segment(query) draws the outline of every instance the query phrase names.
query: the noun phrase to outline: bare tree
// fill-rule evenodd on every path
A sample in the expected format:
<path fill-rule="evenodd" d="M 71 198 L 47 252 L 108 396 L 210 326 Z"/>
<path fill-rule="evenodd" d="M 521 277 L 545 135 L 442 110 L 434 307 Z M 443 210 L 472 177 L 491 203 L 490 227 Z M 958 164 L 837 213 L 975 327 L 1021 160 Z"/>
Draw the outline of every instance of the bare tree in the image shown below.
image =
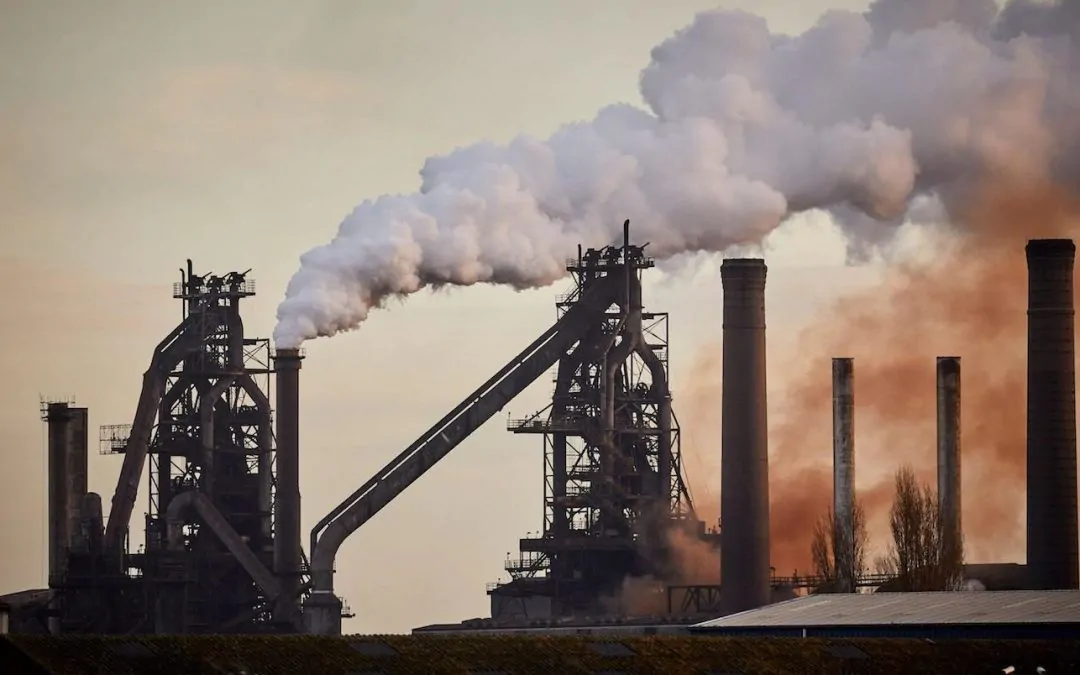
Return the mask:
<path fill-rule="evenodd" d="M 814 527 L 811 545 L 811 557 L 814 567 L 815 575 L 822 579 L 823 583 L 817 588 L 817 592 L 828 592 L 836 586 L 836 572 L 832 549 L 832 544 L 835 520 L 831 508 L 826 513 L 818 519 Z"/>
<path fill-rule="evenodd" d="M 858 580 L 866 571 L 866 552 L 868 545 L 868 539 L 864 510 L 860 502 L 856 502 L 853 513 L 853 534 L 846 532 L 831 509 L 816 522 L 811 545 L 811 554 L 816 576 L 821 578 L 822 582 L 815 591 L 819 593 L 834 593 L 855 592 Z"/>
<path fill-rule="evenodd" d="M 890 513 L 890 526 L 892 541 L 885 557 L 878 560 L 878 572 L 896 577 L 896 591 L 929 591 L 958 590 L 962 584 L 963 561 L 962 540 L 959 534 L 954 538 L 945 536 L 937 495 L 928 485 L 920 486 L 912 469 L 906 466 L 896 472 L 894 501 Z M 955 541 L 957 546 L 950 546 L 947 541 Z"/>

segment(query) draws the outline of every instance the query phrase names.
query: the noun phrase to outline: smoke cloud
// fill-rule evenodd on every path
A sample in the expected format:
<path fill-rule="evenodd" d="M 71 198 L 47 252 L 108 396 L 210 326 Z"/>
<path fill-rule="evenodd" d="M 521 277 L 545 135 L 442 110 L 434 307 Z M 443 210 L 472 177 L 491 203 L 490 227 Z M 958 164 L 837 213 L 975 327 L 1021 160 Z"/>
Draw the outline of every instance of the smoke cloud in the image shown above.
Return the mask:
<path fill-rule="evenodd" d="M 921 481 L 936 487 L 936 435 L 935 356 L 954 355 L 962 357 L 963 524 L 968 562 L 1023 561 L 1025 512 L 1026 430 L 1026 330 L 1027 272 L 1024 247 L 1028 238 L 1077 236 L 1080 230 L 1080 199 L 1068 188 L 1004 176 L 964 193 L 950 211 L 959 233 L 929 233 L 935 254 L 889 268 L 881 285 L 842 299 L 799 334 L 797 362 L 791 363 L 770 436 L 771 525 L 773 563 L 781 573 L 809 569 L 813 522 L 827 510 L 832 496 L 830 357 L 855 357 L 857 488 L 867 514 L 872 547 L 880 551 L 889 543 L 888 512 L 892 502 L 893 472 L 903 464 L 912 465 Z M 719 390 L 719 372 L 694 370 L 694 378 L 716 378 L 712 389 Z M 698 363 L 713 363 L 703 355 Z"/>
<path fill-rule="evenodd" d="M 741 12 L 717 11 L 698 14 L 690 25 L 654 48 L 639 82 L 645 108 L 619 104 L 604 108 L 590 121 L 566 125 L 545 141 L 522 136 L 505 145 L 481 142 L 426 161 L 418 193 L 365 200 L 345 218 L 334 240 L 305 254 L 278 310 L 277 346 L 294 348 L 305 340 L 355 328 L 390 297 L 405 296 L 432 285 L 494 283 L 522 289 L 548 285 L 565 276 L 564 262 L 578 244 L 600 247 L 616 239 L 623 219 L 632 218 L 637 236 L 652 242 L 651 252 L 661 260 L 689 252 L 716 252 L 757 244 L 791 214 L 814 208 L 830 210 L 841 220 L 856 258 L 888 241 L 919 195 L 947 198 L 972 176 L 1001 170 L 1079 175 L 1080 50 L 1073 48 L 1080 23 L 1076 3 L 1011 2 L 1001 13 L 993 0 L 877 0 L 865 14 L 830 11 L 801 36 L 773 35 L 763 18 Z"/>

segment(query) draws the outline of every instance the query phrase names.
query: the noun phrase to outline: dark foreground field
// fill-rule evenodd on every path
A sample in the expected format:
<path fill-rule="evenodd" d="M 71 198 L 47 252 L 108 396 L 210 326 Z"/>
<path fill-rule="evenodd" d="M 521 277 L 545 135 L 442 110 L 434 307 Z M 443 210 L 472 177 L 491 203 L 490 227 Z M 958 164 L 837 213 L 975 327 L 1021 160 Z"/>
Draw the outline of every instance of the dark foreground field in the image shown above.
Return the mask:
<path fill-rule="evenodd" d="M 1065 641 L 1003 641 L 867 639 L 832 640 L 780 638 L 663 637 L 608 639 L 577 637 L 482 637 L 358 636 L 330 638 L 304 636 L 60 637 L 11 635 L 0 638 L 0 673 L 7 675 L 292 675 L 303 672 L 318 675 L 480 675 L 549 673 L 582 674 L 702 675 L 719 672 L 731 675 L 953 673 L 1001 673 L 1006 666 L 1015 666 L 1017 675 L 1034 672 L 1041 665 L 1047 674 L 1080 673 L 1080 639 Z"/>

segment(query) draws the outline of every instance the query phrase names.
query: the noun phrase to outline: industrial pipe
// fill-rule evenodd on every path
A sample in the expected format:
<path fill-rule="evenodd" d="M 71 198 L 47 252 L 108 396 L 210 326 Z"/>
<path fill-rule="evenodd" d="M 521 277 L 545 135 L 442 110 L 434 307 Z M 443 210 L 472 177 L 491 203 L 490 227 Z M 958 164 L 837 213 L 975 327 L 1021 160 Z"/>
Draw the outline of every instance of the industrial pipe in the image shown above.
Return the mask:
<path fill-rule="evenodd" d="M 624 314 L 621 333 L 621 342 L 609 351 L 605 359 L 605 366 L 601 383 L 601 404 L 602 436 L 600 464 L 602 484 L 603 504 L 601 508 L 605 530 L 610 530 L 617 525 L 621 527 L 626 523 L 621 510 L 614 508 L 613 497 L 615 489 L 615 469 L 619 452 L 615 439 L 615 426 L 616 374 L 633 351 L 640 334 L 629 330 L 632 312 Z"/>
<path fill-rule="evenodd" d="M 1078 538 L 1074 320 L 1074 295 L 1073 276 L 1076 248 L 1071 239 L 1030 240 L 1026 248 L 1028 271 L 1028 324 L 1027 451 L 1027 563 L 1030 588 L 1035 589 L 1077 589 L 1080 585 L 1080 548 Z"/>
<path fill-rule="evenodd" d="M 101 496 L 93 492 L 88 492 L 83 497 L 80 512 L 80 530 L 72 547 L 81 553 L 96 553 L 100 551 L 103 537 L 103 525 L 104 521 Z"/>
<path fill-rule="evenodd" d="M 275 500 L 274 553 L 274 570 L 282 585 L 283 593 L 276 612 L 278 620 L 292 620 L 298 609 L 296 590 L 300 584 L 301 568 L 301 507 L 299 481 L 299 374 L 303 358 L 297 349 L 278 349 L 275 356 L 277 427 L 277 447 L 276 451 L 277 479 Z"/>
<path fill-rule="evenodd" d="M 223 395 L 232 385 L 235 380 L 235 376 L 226 376 L 219 379 L 200 399 L 199 404 L 202 468 L 201 486 L 204 492 L 212 496 L 214 493 L 216 448 L 215 429 L 215 408 Z"/>
<path fill-rule="evenodd" d="M 244 343 L 244 325 L 239 309 L 239 298 L 232 298 L 226 314 L 226 323 L 228 331 L 227 353 L 225 366 L 228 371 L 236 373 L 243 372 L 245 366 Z"/>
<path fill-rule="evenodd" d="M 767 421 L 765 308 L 764 297 L 767 268 L 762 259 L 727 259 L 720 266 L 723 289 L 723 353 L 721 493 L 721 604 L 726 614 L 765 606 L 770 599 L 768 446 Z"/>
<path fill-rule="evenodd" d="M 104 546 L 112 556 L 118 557 L 126 535 L 148 452 L 154 423 L 165 389 L 167 377 L 174 367 L 203 342 L 205 331 L 211 331 L 222 325 L 223 317 L 215 307 L 194 311 L 163 340 L 156 346 L 149 369 L 144 374 L 142 387 L 115 490 L 106 527 Z"/>
<path fill-rule="evenodd" d="M 278 581 L 244 542 L 242 538 L 205 494 L 191 490 L 178 495 L 171 500 L 165 512 L 167 549 L 172 552 L 184 552 L 183 528 L 186 523 L 184 516 L 185 511 L 190 508 L 196 512 L 202 521 L 236 559 L 268 598 L 274 598 L 280 595 L 282 590 Z"/>
<path fill-rule="evenodd" d="M 305 604 L 304 619 L 308 633 L 337 636 L 341 629 L 341 602 L 334 593 L 334 561 L 339 548 L 348 537 L 412 484 L 474 431 L 563 357 L 570 348 L 603 320 L 604 313 L 618 298 L 620 287 L 605 279 L 590 289 L 550 328 L 486 382 L 320 521 L 312 531 L 311 579 L 312 591 Z"/>
<path fill-rule="evenodd" d="M 245 374 L 240 377 L 238 384 L 250 397 L 258 412 L 257 438 L 259 451 L 257 462 L 258 490 L 257 494 L 260 516 L 260 531 L 265 545 L 270 547 L 273 534 L 272 519 L 273 472 L 271 448 L 273 444 L 273 433 L 271 425 L 272 411 L 268 397 L 256 383 L 250 374 Z"/>
<path fill-rule="evenodd" d="M 185 553 L 184 540 L 185 513 L 190 509 L 195 511 L 201 520 L 235 558 L 269 600 L 280 600 L 282 591 L 278 580 L 262 563 L 246 544 L 241 536 L 214 505 L 206 494 L 192 490 L 175 496 L 169 503 L 164 515 L 166 524 L 166 547 L 173 555 Z M 170 589 L 157 611 L 157 629 L 159 633 L 176 633 L 185 632 L 182 577 L 170 578 Z M 170 566 L 168 570 L 173 573 L 183 569 Z"/>
<path fill-rule="evenodd" d="M 833 463 L 834 467 L 833 504 L 835 540 L 834 547 L 838 587 L 837 591 L 848 593 L 855 592 L 855 534 L 855 466 L 854 443 L 854 366 L 852 358 L 833 358 L 832 363 L 833 385 Z"/>
<path fill-rule="evenodd" d="M 671 394 L 664 365 L 643 336 L 636 344 L 635 350 L 642 359 L 649 370 L 652 381 L 650 395 L 658 399 L 658 425 L 659 429 L 657 469 L 658 477 L 657 493 L 667 507 L 670 500 L 672 487 L 671 475 L 673 463 L 671 437 L 672 415 Z"/>
<path fill-rule="evenodd" d="M 962 555 L 961 457 L 961 362 L 959 357 L 938 357 L 936 363 L 937 421 L 937 470 L 939 507 L 944 547 L 946 551 Z"/>

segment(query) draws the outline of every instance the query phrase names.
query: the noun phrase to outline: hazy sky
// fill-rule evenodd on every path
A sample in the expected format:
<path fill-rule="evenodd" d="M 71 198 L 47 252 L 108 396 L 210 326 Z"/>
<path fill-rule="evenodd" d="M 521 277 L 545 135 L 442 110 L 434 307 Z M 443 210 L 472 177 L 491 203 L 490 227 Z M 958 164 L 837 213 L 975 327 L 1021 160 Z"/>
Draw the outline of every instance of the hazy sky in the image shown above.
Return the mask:
<path fill-rule="evenodd" d="M 187 256 L 204 272 L 253 269 L 259 292 L 244 314 L 250 334 L 270 335 L 276 306 L 302 252 L 331 238 L 342 217 L 360 200 L 386 192 L 412 192 L 424 158 L 479 139 L 505 140 L 520 132 L 543 136 L 614 101 L 638 102 L 637 77 L 653 46 L 716 2 L 692 0 L 347 1 L 125 2 L 8 2 L 0 2 L 0 362 L 6 376 L 0 396 L 0 509 L 0 593 L 44 585 L 45 457 L 38 398 L 71 395 L 91 410 L 91 488 L 110 501 L 121 458 L 97 456 L 97 426 L 131 422 L 141 379 L 155 344 L 174 327 L 181 309 L 169 292 Z M 553 318 L 556 288 L 524 293 L 475 288 L 416 299 L 375 316 L 359 332 L 310 343 L 302 377 L 302 485 L 305 530 L 543 330 Z M 484 584 L 500 578 L 506 553 L 542 523 L 541 447 L 536 439 L 506 433 L 504 415 L 521 416 L 543 406 L 551 382 L 542 380 L 348 541 L 338 559 L 337 587 L 358 614 L 346 631 L 402 631 L 421 624 L 488 615 Z M 768 300 L 773 386 L 782 386 L 775 365 L 793 330 L 823 302 L 867 279 L 867 270 L 843 270 L 841 242 L 826 222 L 801 219 L 773 238 Z M 649 286 L 646 305 L 672 313 L 675 406 L 688 365 L 720 332 L 720 282 L 713 266 Z M 770 1 L 736 3 L 766 16 L 777 31 L 801 31 L 827 6 L 860 9 L 866 2 Z M 714 436 L 704 428 L 686 430 L 689 440 Z M 145 492 L 131 522 L 140 531 Z M 719 483 L 719 475 L 693 478 L 693 484 Z M 695 447 L 695 453 L 719 454 L 719 447 Z"/>

